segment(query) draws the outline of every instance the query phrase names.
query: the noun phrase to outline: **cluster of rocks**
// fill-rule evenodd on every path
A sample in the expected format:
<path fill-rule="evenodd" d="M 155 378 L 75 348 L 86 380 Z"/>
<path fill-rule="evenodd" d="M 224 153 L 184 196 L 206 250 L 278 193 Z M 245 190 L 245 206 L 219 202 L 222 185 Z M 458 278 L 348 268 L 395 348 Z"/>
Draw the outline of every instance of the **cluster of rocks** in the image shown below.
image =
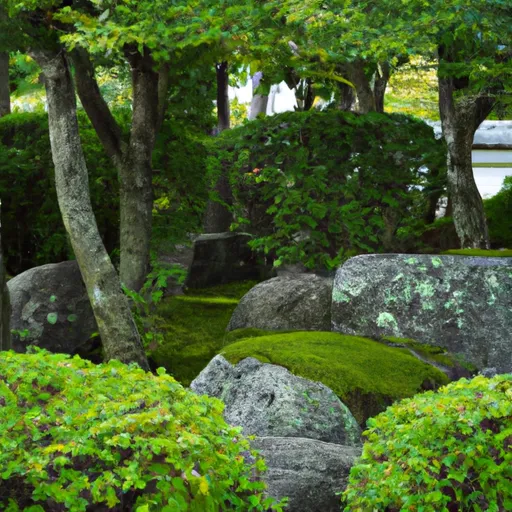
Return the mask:
<path fill-rule="evenodd" d="M 361 452 L 360 429 L 354 417 L 332 390 L 320 383 L 295 376 L 283 367 L 270 364 L 264 364 L 253 358 L 247 358 L 232 366 L 223 356 L 217 355 L 191 384 L 191 389 L 198 394 L 204 394 L 221 399 L 225 404 L 224 417 L 229 424 L 243 427 L 244 435 L 257 436 L 252 442 L 253 448 L 259 450 L 265 459 L 268 469 L 263 477 L 267 485 L 267 494 L 278 499 L 289 497 L 287 510 L 291 512 L 339 512 L 341 500 L 337 494 L 345 489 L 350 469 Z"/>

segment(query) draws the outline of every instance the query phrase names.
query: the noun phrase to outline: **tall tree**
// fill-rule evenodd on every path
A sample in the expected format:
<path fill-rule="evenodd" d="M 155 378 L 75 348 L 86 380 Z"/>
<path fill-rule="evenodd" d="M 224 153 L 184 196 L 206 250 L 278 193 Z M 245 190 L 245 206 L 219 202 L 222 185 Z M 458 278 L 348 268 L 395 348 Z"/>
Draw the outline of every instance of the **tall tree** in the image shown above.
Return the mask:
<path fill-rule="evenodd" d="M 126 297 L 121 290 L 119 278 L 102 242 L 90 201 L 88 174 L 80 140 L 76 111 L 76 99 L 67 52 L 59 42 L 50 11 L 42 11 L 37 3 L 27 0 L 27 2 L 8 2 L 10 18 L 7 22 L 14 37 L 12 43 L 17 45 L 17 49 L 27 50 L 43 70 L 47 97 L 50 139 L 55 171 L 55 181 L 60 210 L 81 272 L 98 326 L 107 359 L 118 359 L 127 363 L 136 362 L 146 371 L 149 367 Z M 53 1 L 49 0 L 44 7 L 51 8 Z"/>

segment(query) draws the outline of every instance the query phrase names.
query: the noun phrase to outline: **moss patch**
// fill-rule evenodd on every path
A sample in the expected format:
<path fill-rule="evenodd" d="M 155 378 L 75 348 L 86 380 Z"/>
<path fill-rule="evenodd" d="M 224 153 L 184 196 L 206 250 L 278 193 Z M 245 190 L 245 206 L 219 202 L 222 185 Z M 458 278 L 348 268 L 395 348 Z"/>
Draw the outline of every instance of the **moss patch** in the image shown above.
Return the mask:
<path fill-rule="evenodd" d="M 448 379 L 445 374 L 429 365 L 420 361 L 403 348 L 391 348 L 381 343 L 364 338 L 327 332 L 304 332 L 283 333 L 254 337 L 238 341 L 225 347 L 221 352 L 231 363 L 236 363 L 246 357 L 252 356 L 261 361 L 280 365 L 285 367 L 295 374 L 312 380 L 319 381 L 331 388 L 350 409 L 359 423 L 363 424 L 370 417 L 379 413 L 396 400 L 414 395 L 423 389 L 434 387 L 447 383 Z"/>
<path fill-rule="evenodd" d="M 164 334 L 163 344 L 150 355 L 156 367 L 164 367 L 170 374 L 184 385 L 188 385 L 221 349 L 225 343 L 224 339 L 226 335 L 225 329 L 239 300 L 256 282 L 252 282 L 232 283 L 200 290 L 188 290 L 184 296 L 173 296 L 163 300 L 157 309 L 156 314 L 155 327 Z"/>
<path fill-rule="evenodd" d="M 423 344 L 411 339 L 387 336 L 382 338 L 382 342 L 406 346 L 426 359 L 440 364 L 447 367 L 454 367 L 458 363 L 456 359 L 451 357 L 443 347 Z"/>
<path fill-rule="evenodd" d="M 451 255 L 471 256 L 480 257 L 512 257 L 512 249 L 496 250 L 472 249 L 454 249 L 443 252 L 442 254 Z"/>

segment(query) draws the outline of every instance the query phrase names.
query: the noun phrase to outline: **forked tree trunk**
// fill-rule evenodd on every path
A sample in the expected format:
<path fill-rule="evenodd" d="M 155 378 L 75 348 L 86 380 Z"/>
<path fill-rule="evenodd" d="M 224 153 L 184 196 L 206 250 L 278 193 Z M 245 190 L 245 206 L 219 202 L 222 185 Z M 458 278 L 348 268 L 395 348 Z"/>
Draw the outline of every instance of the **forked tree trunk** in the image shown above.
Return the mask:
<path fill-rule="evenodd" d="M 228 62 L 223 62 L 216 65 L 217 93 L 217 106 L 218 128 L 218 133 L 230 128 L 230 106 L 228 92 L 229 81 L 228 68 Z"/>
<path fill-rule="evenodd" d="M 75 67 L 78 93 L 81 101 L 107 153 L 118 171 L 120 186 L 120 270 L 121 282 L 130 289 L 138 291 L 142 286 L 149 269 L 149 265 L 153 194 L 152 187 L 152 154 L 157 128 L 163 121 L 168 83 L 168 65 L 163 66 L 160 75 L 154 71 L 154 64 L 148 49 L 142 54 L 135 48 L 125 48 L 125 55 L 132 69 L 133 109 L 131 132 L 128 144 L 122 140 L 121 131 L 100 92 L 95 78 L 94 67 L 86 50 L 76 47 L 72 56 Z"/>
<path fill-rule="evenodd" d="M 454 224 L 461 243 L 462 248 L 489 248 L 489 237 L 482 199 L 475 183 L 472 166 L 472 147 L 474 135 L 478 127 L 489 114 L 493 106 L 493 100 L 486 96 L 465 96 L 455 102 L 453 78 L 447 77 L 439 77 L 439 104 L 443 133 L 448 148 L 447 173 L 449 192 L 452 202 Z"/>
<path fill-rule="evenodd" d="M 9 54 L 6 52 L 0 52 L 0 117 L 8 114 L 11 112 L 10 103 L 9 74 Z"/>
<path fill-rule="evenodd" d="M 55 171 L 55 181 L 59 205 L 66 230 L 70 238 L 98 326 L 107 359 L 116 359 L 125 363 L 136 362 L 145 370 L 150 369 L 126 298 L 121 289 L 119 278 L 102 242 L 90 201 L 88 174 L 80 140 L 76 112 L 76 104 L 75 93 L 65 51 L 55 51 L 33 50 L 31 55 L 41 67 L 45 75 L 51 148 Z"/>

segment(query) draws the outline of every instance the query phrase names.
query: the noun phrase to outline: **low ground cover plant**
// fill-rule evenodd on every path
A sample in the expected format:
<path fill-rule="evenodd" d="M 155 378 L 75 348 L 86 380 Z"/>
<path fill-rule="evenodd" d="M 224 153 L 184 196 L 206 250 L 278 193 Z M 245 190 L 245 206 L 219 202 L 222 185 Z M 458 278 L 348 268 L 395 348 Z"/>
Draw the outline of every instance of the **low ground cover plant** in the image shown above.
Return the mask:
<path fill-rule="evenodd" d="M 147 374 L 136 366 L 127 366 L 115 361 L 97 366 L 80 358 L 40 351 L 34 354 L 0 353 L 0 508 L 13 511 L 37 512 L 106 510 L 147 512 L 243 510 L 280 510 L 280 506 L 261 496 L 264 485 L 257 477 L 265 464 L 250 448 L 247 440 L 240 435 L 240 429 L 228 426 L 222 416 L 223 404 L 218 400 L 194 395 L 161 370 L 158 375 Z"/>
<path fill-rule="evenodd" d="M 488 379 L 480 375 L 471 380 L 461 379 L 442 388 L 437 392 L 428 392 L 399 402 L 368 422 L 369 428 L 364 434 L 367 440 L 361 458 L 351 470 L 349 485 L 343 496 L 346 504 L 345 512 L 388 511 L 419 511 L 453 512 L 457 511 L 498 512 L 512 510 L 512 373 Z"/>

